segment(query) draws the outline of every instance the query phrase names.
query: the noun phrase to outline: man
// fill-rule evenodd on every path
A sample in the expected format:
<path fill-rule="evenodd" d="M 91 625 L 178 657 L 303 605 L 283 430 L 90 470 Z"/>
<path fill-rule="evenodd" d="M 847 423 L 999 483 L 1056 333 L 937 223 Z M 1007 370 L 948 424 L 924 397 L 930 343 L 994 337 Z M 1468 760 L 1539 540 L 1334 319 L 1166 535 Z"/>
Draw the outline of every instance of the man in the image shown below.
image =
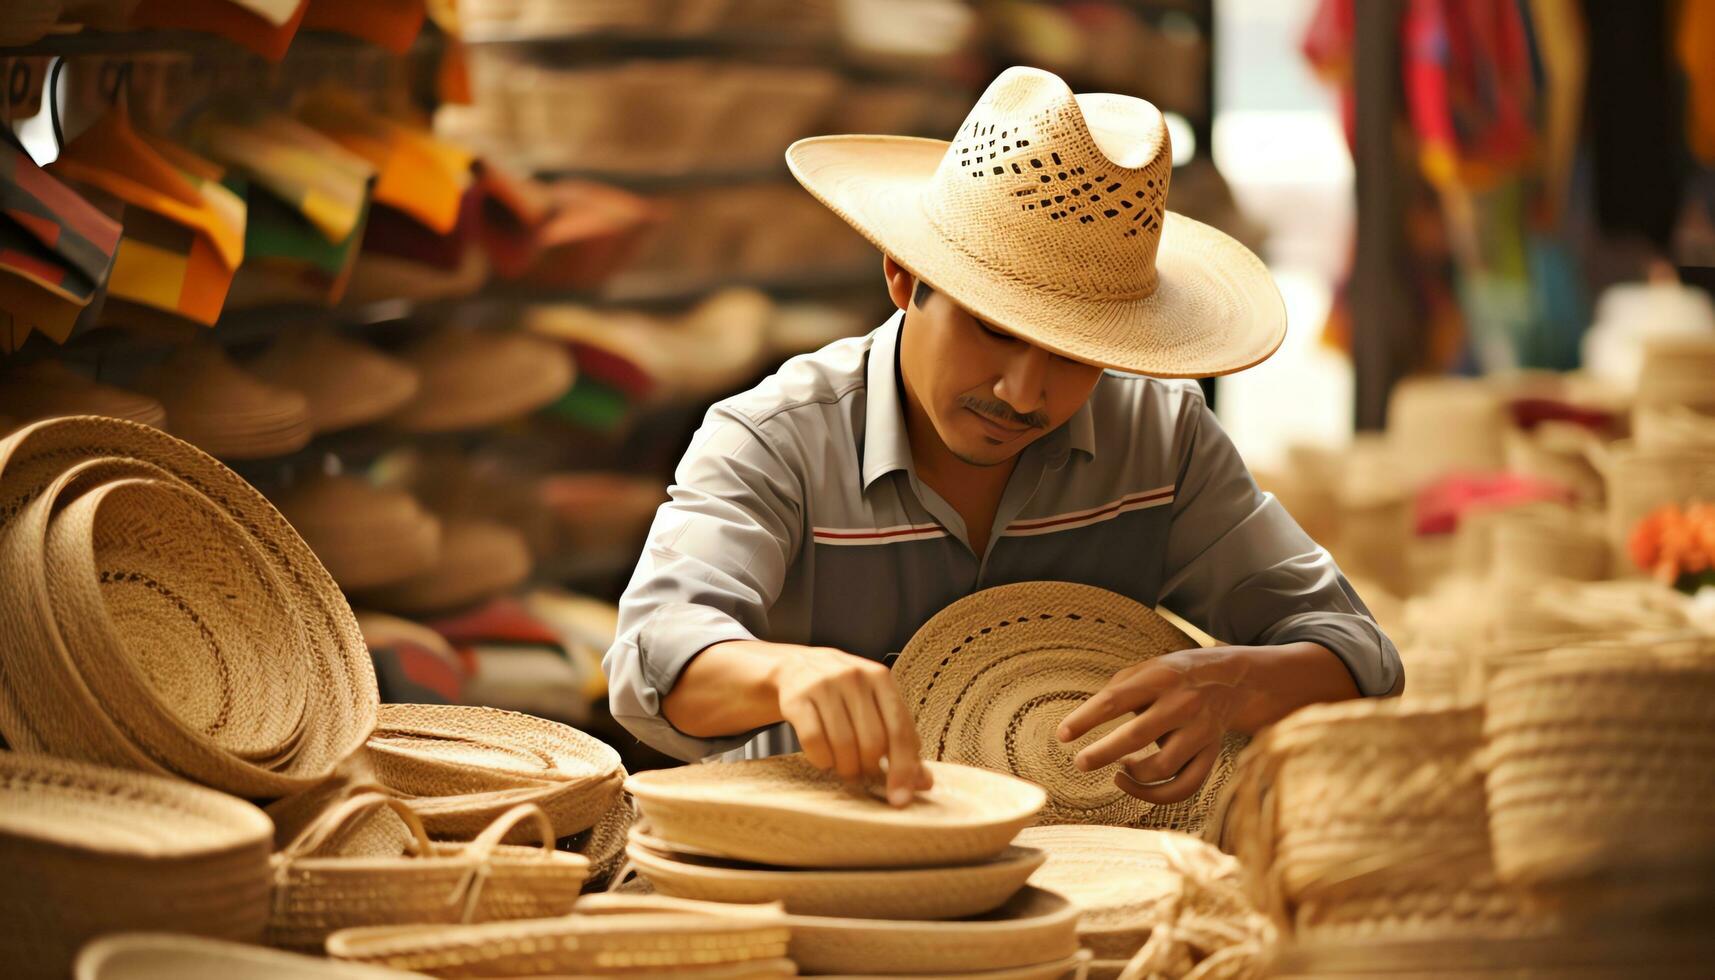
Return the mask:
<path fill-rule="evenodd" d="M 1284 308 L 1257 258 L 1219 232 L 1165 211 L 1172 156 L 1160 114 L 1142 99 L 1073 93 L 1053 74 L 1015 67 L 994 81 L 952 143 L 890 137 L 823 137 L 793 145 L 787 159 L 801 183 L 883 250 L 886 287 L 899 312 L 875 332 L 793 360 L 756 388 L 713 407 L 684 458 L 620 608 L 619 638 L 605 658 L 614 715 L 641 739 L 685 761 L 742 748 L 753 757 L 801 748 L 812 762 L 850 779 L 886 775 L 890 801 L 902 805 L 930 783 L 908 713 L 884 664 L 935 611 L 980 588 L 1045 578 L 1091 584 L 1172 609 L 1232 646 L 1179 652 L 1127 670 L 1067 717 L 1058 734 L 1068 742 L 1110 719 L 1137 714 L 1075 757 L 1085 771 L 1116 764 L 1115 782 L 1131 795 L 1159 804 L 1187 798 L 1204 782 L 1227 730 L 1252 731 L 1307 703 L 1398 692 L 1404 680 L 1397 653 L 1330 559 L 1253 480 L 1192 382 L 1151 379 L 1225 374 L 1265 360 L 1284 338 Z"/>

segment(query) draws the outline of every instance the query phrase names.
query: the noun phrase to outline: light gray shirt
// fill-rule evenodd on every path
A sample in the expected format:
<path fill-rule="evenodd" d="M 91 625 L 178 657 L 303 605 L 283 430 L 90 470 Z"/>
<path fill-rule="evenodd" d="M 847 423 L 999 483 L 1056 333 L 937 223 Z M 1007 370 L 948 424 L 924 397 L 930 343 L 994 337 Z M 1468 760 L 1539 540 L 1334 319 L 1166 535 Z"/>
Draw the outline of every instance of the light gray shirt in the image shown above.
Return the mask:
<path fill-rule="evenodd" d="M 712 406 L 681 462 L 621 603 L 618 637 L 604 659 L 613 714 L 636 738 L 687 762 L 720 753 L 755 756 L 796 749 L 787 726 L 718 739 L 693 738 L 672 727 L 660 709 L 688 661 L 714 643 L 742 638 L 827 646 L 881 661 L 903 648 L 918 627 L 949 603 L 986 587 L 1043 579 L 1086 583 L 1171 609 L 1223 642 L 1253 646 L 1313 641 L 1339 655 L 1364 695 L 1395 693 L 1404 685 L 1399 656 L 1326 551 L 1310 539 L 1272 496 L 1260 491 L 1194 383 L 1104 373 L 1087 403 L 1069 421 L 1024 449 L 1004 492 L 984 555 L 973 552 L 960 515 L 916 475 L 908 443 L 897 364 L 901 313 L 875 331 L 790 360 L 756 388 Z"/>

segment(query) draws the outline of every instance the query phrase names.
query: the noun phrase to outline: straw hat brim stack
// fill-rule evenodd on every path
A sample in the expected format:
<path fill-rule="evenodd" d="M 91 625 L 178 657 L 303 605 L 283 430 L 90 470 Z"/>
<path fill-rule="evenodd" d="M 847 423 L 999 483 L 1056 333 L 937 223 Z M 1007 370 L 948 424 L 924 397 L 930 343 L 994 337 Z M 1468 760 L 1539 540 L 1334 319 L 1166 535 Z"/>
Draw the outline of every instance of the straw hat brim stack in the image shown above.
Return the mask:
<path fill-rule="evenodd" d="M 80 946 L 92 938 L 112 931 L 162 929 L 252 942 L 260 939 L 268 916 L 270 830 L 266 817 L 252 804 L 187 783 L 40 756 L 0 751 L 0 865 L 6 869 L 4 887 L 0 887 L 0 953 L 10 977 L 65 977 Z"/>
<path fill-rule="evenodd" d="M 414 398 L 388 419 L 388 424 L 407 432 L 443 432 L 479 428 L 518 419 L 555 401 L 570 388 L 576 375 L 570 356 L 557 344 L 516 331 L 480 331 L 450 327 L 441 329 L 404 351 L 401 359 L 418 372 L 422 383 Z"/>
<path fill-rule="evenodd" d="M 0 415 L 8 416 L 19 423 L 48 417 L 72 415 L 95 415 L 123 419 L 166 429 L 167 415 L 161 402 L 153 398 L 110 385 L 99 383 L 74 372 L 59 361 L 44 361 L 7 374 L 0 382 Z M 0 427 L 1 435 L 9 427 Z"/>
<path fill-rule="evenodd" d="M 1127 959 L 1142 946 L 1152 928 L 1167 918 L 1166 906 L 1178 897 L 1178 880 L 1156 840 L 1165 832 L 1116 827 L 1061 825 L 1029 828 L 1020 834 L 1019 841 L 1048 855 L 1046 865 L 1030 879 L 1033 885 L 1065 895 L 1080 911 L 1077 933 L 1081 944 L 1099 960 Z"/>
<path fill-rule="evenodd" d="M 166 933 L 122 933 L 103 937 L 84 947 L 75 964 L 73 980 L 228 980 L 239 976 L 251 980 L 399 980 L 420 975 L 378 967 L 339 962 L 251 945 Z"/>
<path fill-rule="evenodd" d="M 0 441 L 0 550 L 9 587 L 0 591 L 0 622 L 9 654 L 0 664 L 0 732 L 11 747 L 153 771 L 179 773 L 239 795 L 270 799 L 321 784 L 366 739 L 374 725 L 377 697 L 373 667 L 354 617 L 335 583 L 283 517 L 245 481 L 191 445 L 141 424 L 84 416 L 37 422 Z M 104 518 L 102 508 L 121 505 L 118 489 L 79 499 L 115 479 L 126 480 L 131 504 Z M 160 523 L 136 501 L 147 498 L 174 512 L 174 525 Z M 213 569 L 195 547 L 217 545 L 231 561 Z M 167 587 L 175 582 L 203 608 L 189 607 Z M 157 660 L 151 642 L 166 642 L 176 657 Z M 125 567 L 105 567 L 102 555 L 125 556 Z M 143 674 L 151 662 L 162 668 L 155 677 Z"/>
<path fill-rule="evenodd" d="M 1089 586 L 1063 582 L 1028 582 L 988 589 L 955 602 L 924 624 L 909 642 L 892 669 L 895 680 L 913 714 L 926 757 L 1009 772 L 1046 788 L 1050 798 L 1042 822 L 1100 824 L 1198 831 L 1245 741 L 1242 736 L 1228 735 L 1219 759 L 1200 793 L 1181 803 L 1160 807 L 1137 799 L 1117 788 L 1111 768 L 1084 774 L 1072 764 L 1076 753 L 1120 724 L 1112 721 L 1070 744 L 1061 744 L 1055 733 L 1065 716 L 1108 683 L 1116 673 L 1147 659 L 1198 645 L 1154 611 L 1120 595 Z"/>
<path fill-rule="evenodd" d="M 342 337 L 332 330 L 319 328 L 287 333 L 277 344 L 247 366 L 261 380 L 302 393 L 306 400 L 311 427 L 318 433 L 336 431 L 381 420 L 408 403 L 421 385 L 414 369 L 362 343 Z"/>
<path fill-rule="evenodd" d="M 390 585 L 433 570 L 441 554 L 441 523 L 405 492 L 377 487 L 348 476 L 323 476 L 310 479 L 279 500 L 280 509 L 303 536 L 339 584 L 348 592 Z"/>
<path fill-rule="evenodd" d="M 683 845 L 701 853 L 776 866 L 806 868 L 938 867 L 990 860 L 1005 850 L 1020 829 L 1032 823 L 1046 800 L 1042 789 L 1022 780 L 966 766 L 929 762 L 935 788 L 919 794 L 912 805 L 896 809 L 879 797 L 851 790 L 834 774 L 816 769 L 801 753 L 742 762 L 686 766 L 634 774 L 625 783 L 655 835 L 677 847 Z"/>
<path fill-rule="evenodd" d="M 425 614 L 445 612 L 478 604 L 525 583 L 531 573 L 532 559 L 524 537 L 511 527 L 487 521 L 448 519 L 441 524 L 440 553 L 432 566 L 421 572 L 380 587 L 362 590 L 365 605 L 406 614 Z"/>
<path fill-rule="evenodd" d="M 218 346 L 199 342 L 182 347 L 142 378 L 141 389 L 159 399 L 166 409 L 175 433 L 214 456 L 229 459 L 257 459 L 288 454 L 306 446 L 313 433 L 306 399 L 296 391 L 263 382 L 234 364 Z"/>
<path fill-rule="evenodd" d="M 1078 954 L 1077 909 L 1061 895 L 1028 886 L 1020 890 L 1003 905 L 984 914 L 959 919 L 937 921 L 789 916 L 791 958 L 806 974 L 927 974 L 1018 969 L 1063 962 Z"/>

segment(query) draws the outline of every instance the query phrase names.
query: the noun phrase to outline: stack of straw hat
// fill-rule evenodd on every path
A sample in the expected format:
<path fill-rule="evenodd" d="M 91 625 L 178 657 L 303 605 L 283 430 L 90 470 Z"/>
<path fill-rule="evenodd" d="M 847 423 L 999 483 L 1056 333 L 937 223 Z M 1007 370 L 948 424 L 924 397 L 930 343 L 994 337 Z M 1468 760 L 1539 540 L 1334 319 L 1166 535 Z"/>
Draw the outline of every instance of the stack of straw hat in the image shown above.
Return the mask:
<path fill-rule="evenodd" d="M 570 912 L 589 869 L 585 857 L 557 852 L 547 816 L 534 804 L 520 804 L 505 813 L 468 844 L 434 844 L 417 814 L 402 800 L 374 792 L 355 795 L 330 808 L 272 859 L 275 884 L 266 938 L 270 946 L 320 953 L 328 936 L 340 929 L 384 925 L 482 922 L 555 916 Z M 325 850 L 352 823 L 383 807 L 391 809 L 410 830 L 409 845 L 400 853 L 350 857 Z M 527 820 L 536 822 L 543 845 L 535 848 L 500 843 L 513 827 Z"/>
<path fill-rule="evenodd" d="M 1110 682 L 1117 672 L 1156 656 L 1198 645 L 1156 612 L 1126 597 L 1095 587 L 1065 582 L 1028 582 L 987 589 L 952 604 L 920 627 L 892 668 L 899 690 L 913 714 L 926 758 L 968 764 L 1010 773 L 1045 787 L 1049 798 L 1041 822 L 1115 825 L 1198 832 L 1245 742 L 1242 736 L 1230 734 L 1202 790 L 1184 802 L 1159 806 L 1137 799 L 1116 787 L 1112 770 L 1080 772 L 1072 762 L 1077 753 L 1118 726 L 1122 719 L 1100 726 L 1073 743 L 1061 743 L 1055 734 L 1066 715 Z"/>
<path fill-rule="evenodd" d="M 288 454 L 306 446 L 313 433 L 306 397 L 293 390 L 266 383 L 235 365 L 217 345 L 197 342 L 177 349 L 166 361 L 144 375 L 140 387 L 165 405 L 174 433 L 214 456 L 230 459 L 255 459 Z"/>
<path fill-rule="evenodd" d="M 1537 503 L 1504 509 L 1490 516 L 1486 526 L 1490 556 L 1489 570 L 1496 580 L 1526 583 L 1555 578 L 1594 582 L 1607 578 L 1611 559 L 1602 515 L 1552 503 Z M 1466 521 L 1462 521 L 1458 534 L 1464 535 Z"/>
<path fill-rule="evenodd" d="M 935 786 L 903 809 L 845 786 L 837 776 L 817 770 L 800 754 L 744 762 L 708 764 L 636 774 L 627 784 L 649 829 L 634 833 L 628 851 L 634 865 L 661 894 L 680 901 L 780 902 L 790 915 L 791 957 L 804 973 L 913 975 L 1018 971 L 1019 976 L 1060 977 L 1078 953 L 1075 909 L 1060 895 L 1025 885 L 1041 855 L 1011 845 L 1020 830 L 1032 822 L 1047 799 L 1042 789 L 1000 773 L 930 761 Z"/>
<path fill-rule="evenodd" d="M 1681 406 L 1707 414 L 1715 414 L 1715 336 L 1686 336 L 1656 339 L 1646 346 L 1637 394 L 1638 407 Z"/>
<path fill-rule="evenodd" d="M 316 433 L 335 431 L 379 421 L 406 405 L 417 393 L 420 381 L 413 368 L 365 344 L 341 336 L 330 328 L 315 327 L 286 333 L 268 351 L 247 365 L 253 374 L 265 381 L 301 393 L 306 400 L 310 424 Z"/>
<path fill-rule="evenodd" d="M 47 360 L 6 373 L 0 380 L 0 413 L 22 422 L 62 415 L 96 415 L 124 419 L 162 428 L 166 427 L 166 411 L 158 400 L 120 388 L 90 380 L 58 361 Z"/>
<path fill-rule="evenodd" d="M 87 945 L 78 956 L 72 975 L 75 980 L 228 980 L 239 976 L 251 980 L 400 980 L 417 975 L 361 964 L 343 963 L 246 944 L 160 932 L 140 932 L 109 935 Z"/>
<path fill-rule="evenodd" d="M 354 618 L 333 580 L 279 513 L 254 489 L 202 452 L 158 430 L 134 423 L 82 416 L 38 422 L 0 441 L 0 559 L 8 585 L 0 594 L 0 621 L 8 637 L 0 689 L 0 732 L 10 747 L 190 778 L 244 797 L 273 799 L 325 781 L 374 728 L 377 696 L 373 669 Z"/>
<path fill-rule="evenodd" d="M 403 491 L 380 488 L 350 476 L 322 475 L 306 480 L 279 500 L 280 509 L 302 535 L 342 588 L 352 591 L 391 585 L 434 569 L 441 556 L 442 523 Z"/>
<path fill-rule="evenodd" d="M 442 522 L 438 552 L 433 563 L 419 571 L 361 593 L 366 605 L 407 615 L 437 613 L 475 605 L 521 585 L 530 575 L 533 560 L 524 537 L 511 527 L 485 520 L 449 519 Z"/>
<path fill-rule="evenodd" d="M 1504 468 L 1503 434 L 1508 426 L 1504 401 L 1493 387 L 1477 379 L 1449 377 L 1419 377 L 1402 380 L 1391 391 L 1388 407 L 1387 437 L 1410 485 L 1415 487 L 1449 474 L 1498 471 Z"/>
<path fill-rule="evenodd" d="M 520 418 L 558 399 L 571 387 L 575 374 L 572 361 L 561 346 L 521 332 L 476 330 L 445 326 L 405 349 L 401 359 L 419 374 L 422 382 L 414 397 L 387 419 L 394 428 L 416 433 L 456 431 L 483 427 Z"/>
<path fill-rule="evenodd" d="M 120 929 L 163 929 L 252 942 L 261 939 L 269 909 L 268 820 L 254 805 L 188 783 L 34 755 L 0 752 L 0 866 L 5 867 L 5 883 L 0 888 L 0 956 L 9 977 L 65 977 L 80 946 L 91 938 Z"/>
<path fill-rule="evenodd" d="M 1261 977 L 1275 932 L 1243 891 L 1238 861 L 1200 840 L 1180 833 L 1115 827 L 1060 825 L 1029 828 L 1020 834 L 1019 841 L 1047 853 L 1047 863 L 1030 879 L 1033 885 L 1065 895 L 1079 910 L 1078 934 L 1081 945 L 1093 955 L 1088 975 L 1098 980 L 1126 976 L 1186 976 Z"/>

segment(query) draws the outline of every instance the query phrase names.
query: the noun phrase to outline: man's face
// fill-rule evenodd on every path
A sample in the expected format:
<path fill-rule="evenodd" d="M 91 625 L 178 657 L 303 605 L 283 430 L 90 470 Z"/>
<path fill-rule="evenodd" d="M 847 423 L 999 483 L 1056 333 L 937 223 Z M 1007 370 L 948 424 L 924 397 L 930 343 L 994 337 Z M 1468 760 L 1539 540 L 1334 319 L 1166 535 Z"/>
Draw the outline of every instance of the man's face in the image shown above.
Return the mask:
<path fill-rule="evenodd" d="M 1086 402 L 1100 377 L 1101 369 L 1056 355 L 982 323 L 939 291 L 919 290 L 911 300 L 901 341 L 900 362 L 904 383 L 914 404 L 920 406 L 943 443 L 958 458 L 973 465 L 990 466 L 1006 462 L 1040 437 L 1060 426 Z"/>

